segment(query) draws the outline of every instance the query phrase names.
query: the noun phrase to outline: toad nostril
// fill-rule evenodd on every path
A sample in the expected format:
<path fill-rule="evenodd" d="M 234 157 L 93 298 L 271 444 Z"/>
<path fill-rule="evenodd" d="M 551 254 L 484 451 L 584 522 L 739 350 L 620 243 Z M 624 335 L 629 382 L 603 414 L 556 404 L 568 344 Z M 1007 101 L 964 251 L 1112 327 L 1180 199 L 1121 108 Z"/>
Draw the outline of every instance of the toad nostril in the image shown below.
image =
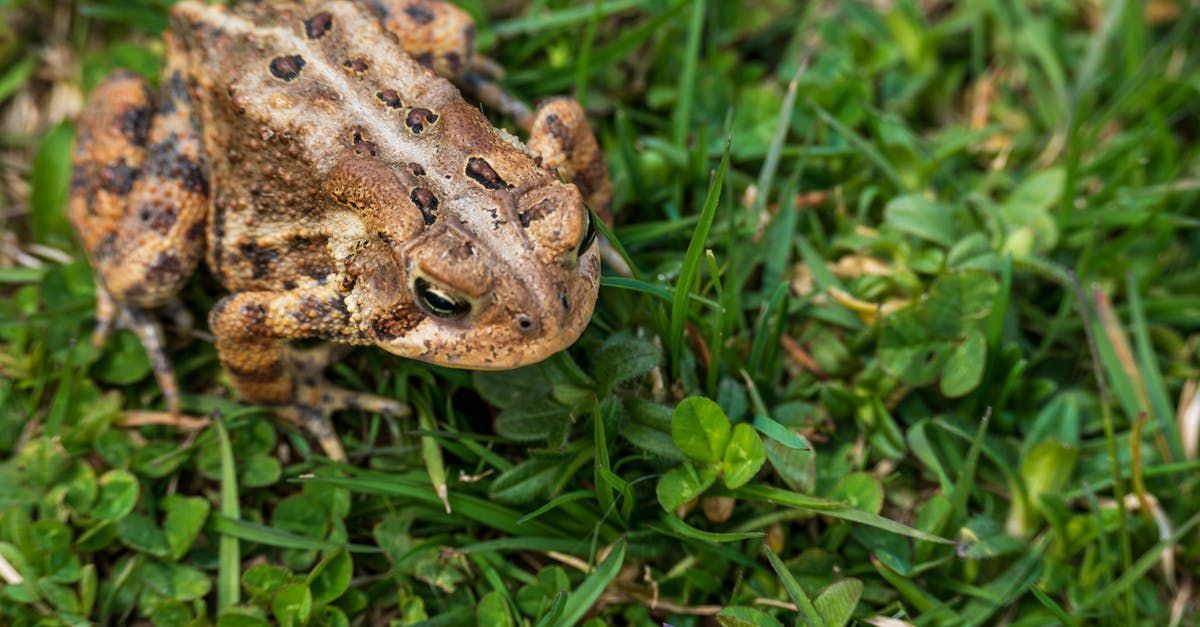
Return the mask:
<path fill-rule="evenodd" d="M 570 310 L 570 302 L 567 293 L 563 291 L 559 293 L 559 300 L 561 305 L 564 310 Z"/>
<path fill-rule="evenodd" d="M 534 322 L 528 315 L 522 314 L 518 314 L 516 318 L 518 325 L 522 332 L 528 333 L 534 329 Z"/>

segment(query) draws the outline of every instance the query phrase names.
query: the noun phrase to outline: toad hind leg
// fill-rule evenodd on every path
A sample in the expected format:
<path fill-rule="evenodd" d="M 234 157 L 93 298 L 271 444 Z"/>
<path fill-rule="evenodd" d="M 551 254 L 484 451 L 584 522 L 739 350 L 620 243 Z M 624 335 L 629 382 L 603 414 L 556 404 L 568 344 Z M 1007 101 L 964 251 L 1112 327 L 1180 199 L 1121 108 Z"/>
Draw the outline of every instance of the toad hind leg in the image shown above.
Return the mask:
<path fill-rule="evenodd" d="M 103 345 L 113 328 L 127 328 L 138 336 L 151 361 L 168 410 L 173 414 L 180 412 L 178 386 L 166 354 L 161 329 L 149 310 L 169 303 L 196 266 L 203 248 L 204 219 L 209 189 L 201 147 L 188 96 L 179 70 L 169 61 L 160 98 L 155 103 L 143 79 L 131 73 L 119 71 L 96 88 L 79 124 L 69 216 L 97 275 L 97 325 L 92 341 Z"/>
<path fill-rule="evenodd" d="M 278 416 L 302 427 L 316 437 L 327 457 L 339 461 L 346 460 L 345 452 L 332 426 L 331 416 L 334 411 L 355 409 L 401 417 L 409 415 L 409 406 L 394 400 L 335 387 L 325 381 L 321 371 L 336 357 L 333 348 L 324 347 L 304 352 L 288 349 L 287 340 L 318 338 L 345 344 L 363 343 L 367 340 L 352 324 L 342 298 L 331 290 L 324 288 L 303 288 L 286 292 L 245 292 L 229 296 L 218 302 L 210 314 L 210 326 L 216 338 L 216 345 L 221 363 L 232 379 L 238 395 L 245 401 L 279 405 Z"/>

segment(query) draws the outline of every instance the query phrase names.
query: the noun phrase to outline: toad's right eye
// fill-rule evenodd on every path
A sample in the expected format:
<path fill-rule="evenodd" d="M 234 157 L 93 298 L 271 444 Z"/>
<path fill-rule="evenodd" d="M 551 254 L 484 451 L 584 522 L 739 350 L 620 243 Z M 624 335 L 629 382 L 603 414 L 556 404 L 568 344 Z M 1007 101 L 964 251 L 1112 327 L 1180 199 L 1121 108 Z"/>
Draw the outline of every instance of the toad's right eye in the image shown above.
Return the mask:
<path fill-rule="evenodd" d="M 436 285 L 421 277 L 417 277 L 414 281 L 413 289 L 422 308 L 432 315 L 443 318 L 454 319 L 462 318 L 469 314 L 472 308 L 471 302 L 465 298 L 457 295 L 445 288 Z"/>
<path fill-rule="evenodd" d="M 576 252 L 577 256 L 581 256 L 589 249 L 596 238 L 596 230 L 591 211 L 585 208 L 585 231 Z"/>

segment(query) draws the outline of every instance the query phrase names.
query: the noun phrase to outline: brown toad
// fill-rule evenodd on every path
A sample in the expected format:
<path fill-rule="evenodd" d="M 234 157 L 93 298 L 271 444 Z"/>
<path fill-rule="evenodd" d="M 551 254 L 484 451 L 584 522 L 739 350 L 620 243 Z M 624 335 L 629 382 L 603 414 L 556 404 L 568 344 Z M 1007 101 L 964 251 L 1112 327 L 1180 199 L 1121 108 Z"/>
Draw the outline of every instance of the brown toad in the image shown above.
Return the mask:
<path fill-rule="evenodd" d="M 598 292 L 600 262 L 586 203 L 603 213 L 612 193 L 596 140 L 574 100 L 552 99 L 533 113 L 489 82 L 485 63 L 473 56 L 474 25 L 460 9 L 436 0 L 386 0 L 250 3 L 228 8 L 188 0 L 173 7 L 165 70 L 157 95 L 132 73 L 116 73 L 97 88 L 80 123 L 70 215 L 98 276 L 97 343 L 119 324 L 136 332 L 149 353 L 169 411 L 179 412 L 177 385 L 163 349 L 162 332 L 147 310 L 171 303 L 203 255 L 211 272 L 230 293 L 208 315 L 221 362 L 243 400 L 282 405 L 280 413 L 312 431 L 332 458 L 345 456 L 328 418 L 335 409 L 358 408 L 401 415 L 409 409 L 396 401 L 332 388 L 318 376 L 330 351 L 292 352 L 287 341 L 314 337 L 340 344 L 372 344 L 398 355 L 449 366 L 480 369 L 513 368 L 543 359 L 573 343 L 588 323 Z M 531 132 L 528 147 L 491 123 L 460 95 L 455 83 Z"/>

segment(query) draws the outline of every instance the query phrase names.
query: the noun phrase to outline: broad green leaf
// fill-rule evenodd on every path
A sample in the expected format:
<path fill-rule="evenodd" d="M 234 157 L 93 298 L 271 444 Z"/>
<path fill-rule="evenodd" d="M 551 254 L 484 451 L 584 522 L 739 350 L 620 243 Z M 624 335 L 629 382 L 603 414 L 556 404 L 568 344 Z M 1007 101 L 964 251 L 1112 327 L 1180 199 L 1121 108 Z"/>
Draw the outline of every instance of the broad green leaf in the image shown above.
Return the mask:
<path fill-rule="evenodd" d="M 946 247 L 953 245 L 956 239 L 956 234 L 951 207 L 918 194 L 911 194 L 894 198 L 884 208 L 885 223 L 897 230 Z"/>
<path fill-rule="evenodd" d="M 68 614 L 79 614 L 80 604 L 76 591 L 72 588 L 52 581 L 46 578 L 42 578 L 36 581 L 38 593 L 60 612 Z"/>
<path fill-rule="evenodd" d="M 118 535 L 126 545 L 138 551 L 147 553 L 156 557 L 165 558 L 170 555 L 170 549 L 166 536 L 153 519 L 141 514 L 135 513 L 127 516 L 121 520 L 118 526 Z"/>
<path fill-rule="evenodd" d="M 266 601 L 283 585 L 292 581 L 294 577 L 291 572 L 285 568 L 271 564 L 257 564 L 247 569 L 242 576 L 242 584 L 253 597 Z"/>
<path fill-rule="evenodd" d="M 1001 206 L 999 214 L 1005 225 L 1014 231 L 1025 229 L 1033 237 L 1028 249 L 1019 245 L 1010 237 L 1005 246 L 1005 250 L 1013 252 L 1016 257 L 1022 257 L 1050 250 L 1056 246 L 1059 236 L 1057 223 L 1049 210 L 1058 204 L 1064 189 L 1066 174 L 1062 168 L 1052 168 L 1037 173 L 1027 178 L 1015 189 Z"/>
<path fill-rule="evenodd" d="M 920 305 L 925 312 L 926 323 L 932 336 L 943 339 L 959 339 L 969 330 L 969 324 L 985 318 L 991 310 L 999 288 L 998 280 L 990 273 L 974 270 L 964 270 L 944 275 L 934 282 L 925 302 Z"/>
<path fill-rule="evenodd" d="M 753 427 L 746 423 L 739 423 L 734 427 L 723 457 L 722 468 L 724 484 L 730 489 L 736 489 L 748 483 L 757 473 L 765 462 L 767 454 L 765 447 L 760 437 Z"/>
<path fill-rule="evenodd" d="M 699 496 L 712 485 L 718 473 L 713 468 L 689 468 L 685 466 L 673 469 L 665 474 L 660 478 L 656 488 L 656 495 L 661 506 L 669 512 L 673 512 L 681 505 Z"/>
<path fill-rule="evenodd" d="M 497 407 L 504 409 L 517 404 L 527 403 L 531 400 L 548 396 L 554 385 L 567 382 L 567 377 L 555 364 L 554 360 L 547 360 L 537 364 L 513 370 L 503 371 L 477 371 L 472 374 L 472 380 L 477 391 L 487 401 Z"/>
<path fill-rule="evenodd" d="M 880 337 L 878 353 L 880 364 L 884 370 L 910 385 L 917 386 L 929 384 L 936 380 L 955 345 L 952 339 L 941 339 L 931 336 L 921 311 L 913 306 L 909 306 L 884 319 Z"/>
<path fill-rule="evenodd" d="M 660 363 L 662 358 L 661 352 L 655 344 L 646 340 L 632 337 L 624 334 L 619 334 L 610 338 L 600 349 L 594 359 L 594 369 L 597 379 L 604 385 L 603 389 L 608 389 L 615 385 L 644 375 Z"/>
<path fill-rule="evenodd" d="M 148 357 L 141 343 L 132 332 L 122 331 L 114 334 L 103 357 L 93 368 L 93 372 L 100 381 L 115 385 L 128 385 L 138 382 L 149 375 L 152 368 Z"/>
<path fill-rule="evenodd" d="M 202 598 L 208 594 L 211 589 L 212 581 L 204 572 L 195 567 L 156 561 L 151 560 L 143 563 L 143 571 L 146 584 L 152 589 L 164 597 L 178 601 L 191 601 Z"/>
<path fill-rule="evenodd" d="M 211 506 L 207 500 L 197 497 L 187 497 L 171 494 L 162 499 L 161 506 L 166 513 L 164 518 L 163 527 L 172 560 L 178 560 L 188 551 L 196 539 L 207 519 Z"/>
<path fill-rule="evenodd" d="M 353 562 L 349 552 L 342 550 L 333 553 L 321 561 L 310 574 L 307 582 L 312 593 L 313 604 L 318 606 L 330 603 L 342 596 L 349 586 L 353 573 Z"/>
<path fill-rule="evenodd" d="M 69 235 L 65 207 L 70 188 L 71 170 L 71 154 L 74 143 L 74 127 L 67 123 L 62 123 L 52 129 L 43 136 L 34 157 L 31 174 L 30 221 L 35 238 L 41 243 L 48 243 L 54 238 L 66 239 Z"/>
<path fill-rule="evenodd" d="M 835 582 L 823 590 L 818 596 L 813 603 L 817 612 L 822 618 L 826 627 L 841 627 L 847 624 L 850 620 L 862 594 L 864 583 L 860 580 L 851 578 Z"/>
<path fill-rule="evenodd" d="M 731 430 L 729 419 L 717 403 L 704 397 L 693 396 L 686 398 L 677 405 L 672 416 L 671 423 L 672 437 L 677 447 L 690 458 L 703 462 L 717 462 L 721 460 L 728 442 Z"/>
<path fill-rule="evenodd" d="M 966 339 L 951 352 L 943 367 L 940 389 L 945 396 L 955 398 L 966 395 L 978 386 L 982 378 L 986 364 L 987 350 L 987 341 L 983 332 L 977 328 L 968 332 Z"/>
<path fill-rule="evenodd" d="M 507 407 L 496 417 L 496 432 L 505 437 L 520 442 L 528 442 L 546 438 L 564 423 L 570 420 L 570 414 L 567 408 L 550 399 L 534 397 L 522 400 Z"/>
<path fill-rule="evenodd" d="M 306 624 L 312 611 L 313 599 L 309 587 L 302 583 L 291 583 L 283 586 L 276 592 L 271 604 L 272 612 L 280 627 L 297 627 Z"/>
<path fill-rule="evenodd" d="M 500 591 L 493 590 L 482 597 L 476 608 L 476 620 L 478 625 L 483 625 L 499 627 L 514 627 L 514 623 L 504 596 Z"/>
<path fill-rule="evenodd" d="M 99 485 L 95 474 L 90 464 L 81 459 L 75 461 L 64 480 L 66 488 L 65 502 L 78 513 L 88 513 L 95 502 L 99 491 Z"/>
<path fill-rule="evenodd" d="M 1009 534 L 1018 538 L 1024 538 L 1033 533 L 1042 515 L 1041 496 L 1060 492 L 1071 478 L 1079 452 L 1078 448 L 1054 439 L 1047 439 L 1037 444 L 1025 455 L 1020 467 L 1021 485 L 1012 484 L 1013 494 L 1006 529 Z"/>
<path fill-rule="evenodd" d="M 139 493 L 139 484 L 135 476 L 125 470 L 115 469 L 107 472 L 100 477 L 98 494 L 96 504 L 91 513 L 92 517 L 101 520 L 119 520 L 128 514 L 136 504 Z"/>
<path fill-rule="evenodd" d="M 842 502 L 855 509 L 875 514 L 881 512 L 884 496 L 883 487 L 878 478 L 867 472 L 856 472 L 842 477 L 835 486 L 829 496 L 831 500 Z"/>

